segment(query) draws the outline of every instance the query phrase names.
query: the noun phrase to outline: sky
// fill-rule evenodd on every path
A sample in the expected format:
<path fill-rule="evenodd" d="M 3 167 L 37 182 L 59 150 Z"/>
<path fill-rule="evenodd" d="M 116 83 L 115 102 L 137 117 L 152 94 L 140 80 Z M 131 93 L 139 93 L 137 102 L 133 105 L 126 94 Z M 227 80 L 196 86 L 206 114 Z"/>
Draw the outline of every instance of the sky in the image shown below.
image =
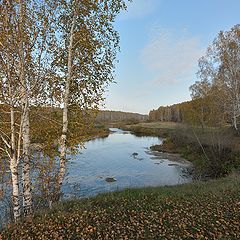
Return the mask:
<path fill-rule="evenodd" d="M 198 59 L 203 56 L 207 48 L 221 30 L 225 31 L 229 30 L 235 25 L 240 23 L 240 0 L 133 0 L 128 7 L 128 11 L 121 13 L 118 17 L 115 24 L 116 28 L 120 35 L 120 43 L 121 51 L 118 55 L 118 62 L 116 66 L 116 75 L 115 79 L 116 83 L 111 85 L 106 93 L 105 109 L 132 112 L 136 112 L 144 114 L 148 114 L 150 110 L 160 107 L 190 100 L 190 96 L 189 87 L 197 80 L 196 73 L 198 69 Z"/>

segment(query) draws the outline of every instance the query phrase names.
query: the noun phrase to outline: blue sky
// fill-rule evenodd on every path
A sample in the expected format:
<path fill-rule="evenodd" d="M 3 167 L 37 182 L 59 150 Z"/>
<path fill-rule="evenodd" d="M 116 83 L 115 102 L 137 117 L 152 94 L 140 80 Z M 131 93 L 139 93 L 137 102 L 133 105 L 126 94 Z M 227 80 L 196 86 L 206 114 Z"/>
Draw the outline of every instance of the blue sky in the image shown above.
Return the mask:
<path fill-rule="evenodd" d="M 207 47 L 217 35 L 220 30 L 228 30 L 233 26 L 240 23 L 240 0 L 134 0 L 129 6 L 128 11 L 121 14 L 116 21 L 116 27 L 120 34 L 121 42 L 121 52 L 118 56 L 119 62 L 116 67 L 116 84 L 112 84 L 106 94 L 105 109 L 147 113 L 152 109 L 157 108 L 161 105 L 168 105 L 188 100 L 190 100 L 189 87 L 196 79 L 197 65 L 197 61 L 204 53 Z"/>

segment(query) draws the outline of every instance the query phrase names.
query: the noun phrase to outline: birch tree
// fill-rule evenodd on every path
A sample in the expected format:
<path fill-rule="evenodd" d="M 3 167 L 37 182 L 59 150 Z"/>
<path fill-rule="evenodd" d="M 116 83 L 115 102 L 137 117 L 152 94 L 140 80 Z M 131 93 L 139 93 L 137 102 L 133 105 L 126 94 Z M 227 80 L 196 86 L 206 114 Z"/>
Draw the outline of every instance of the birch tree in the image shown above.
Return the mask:
<path fill-rule="evenodd" d="M 22 136 L 23 142 L 22 151 L 23 169 L 22 173 L 23 187 L 23 210 L 25 215 L 32 214 L 32 198 L 30 172 L 30 162 L 31 158 L 30 153 L 30 107 L 38 107 L 46 104 L 47 98 L 45 91 L 45 86 L 51 70 L 52 52 L 53 54 L 56 39 L 55 38 L 53 25 L 55 20 L 54 12 L 57 5 L 53 2 L 49 1 L 40 2 L 32 0 L 33 1 L 27 1 L 19 0 L 20 13 L 19 30 L 19 37 L 20 41 L 19 48 L 19 56 L 21 73 L 19 77 L 21 85 L 21 100 L 23 125 L 22 130 Z"/>
<path fill-rule="evenodd" d="M 0 85 L 1 89 L 0 102 L 6 104 L 1 106 L 1 120 L 0 131 L 1 143 L 0 147 L 4 155 L 8 157 L 11 174 L 12 182 L 12 195 L 13 209 L 14 219 L 17 220 L 19 219 L 21 214 L 20 207 L 19 184 L 19 170 L 18 172 L 20 158 L 21 138 L 22 128 L 22 124 L 18 122 L 19 126 L 20 127 L 16 128 L 17 124 L 16 115 L 17 108 L 16 110 L 17 103 L 16 98 L 17 97 L 16 92 L 20 90 L 20 87 L 18 83 L 17 72 L 17 64 L 18 60 L 16 52 L 16 36 L 14 33 L 16 29 L 15 20 L 16 15 L 15 6 L 8 2 L 2 1 L 0 9 L 0 24 L 0 63 L 1 67 L 0 78 Z"/>
<path fill-rule="evenodd" d="M 22 135 L 23 143 L 22 141 L 23 147 L 22 151 L 23 169 L 22 173 L 23 185 L 23 206 L 24 214 L 27 215 L 32 212 L 32 198 L 31 191 L 30 168 L 30 134 L 29 103 L 29 92 L 26 73 L 26 56 L 30 53 L 25 54 L 25 48 L 27 44 L 26 41 L 26 35 L 25 31 L 26 23 L 26 5 L 23 0 L 19 0 L 20 15 L 19 16 L 19 79 L 21 86 L 21 94 L 22 116 Z"/>
<path fill-rule="evenodd" d="M 220 32 L 219 36 L 215 41 L 213 47 L 213 51 L 216 52 L 215 56 L 216 59 L 220 60 L 218 72 L 214 82 L 215 85 L 222 91 L 224 99 L 225 99 L 223 103 L 226 111 L 231 117 L 233 127 L 238 130 L 237 121 L 240 116 L 240 25 L 236 25 L 229 31 L 224 32 Z"/>
<path fill-rule="evenodd" d="M 114 71 L 114 63 L 116 58 L 116 54 L 119 48 L 119 36 L 113 25 L 115 18 L 120 11 L 126 8 L 125 2 L 121 0 L 115 1 L 94 1 L 90 0 L 82 2 L 82 1 L 73 0 L 64 2 L 62 14 L 58 17 L 62 33 L 61 38 L 64 44 L 60 46 L 55 63 L 58 68 L 57 72 L 61 72 L 62 77 L 63 97 L 63 124 L 62 133 L 60 141 L 60 167 L 58 177 L 58 189 L 60 189 L 63 182 L 66 169 L 66 157 L 68 144 L 67 144 L 69 132 L 68 133 L 69 117 L 69 107 L 75 105 L 84 111 L 91 108 L 97 107 L 102 99 L 102 94 L 106 86 L 113 81 Z"/>
<path fill-rule="evenodd" d="M 1 97 L 0 101 L 9 108 L 9 117 L 11 125 L 11 138 L 8 138 L 8 131 L 2 131 L 1 137 L 2 141 L 6 148 L 5 151 L 9 157 L 12 168 L 13 182 L 13 192 L 17 192 L 16 185 L 19 185 L 18 170 L 21 161 L 23 192 L 23 212 L 26 216 L 32 212 L 32 198 L 31 191 L 30 168 L 30 106 L 36 105 L 44 101 L 38 101 L 43 98 L 42 90 L 43 86 L 46 81 L 46 76 L 48 72 L 50 51 L 48 51 L 51 47 L 54 35 L 50 25 L 51 14 L 54 6 L 48 6 L 45 2 L 25 1 L 21 0 L 15 1 L 7 1 L 3 0 L 1 3 L 0 22 L 1 39 L 0 40 L 0 62 L 1 68 L 0 77 Z M 15 219 L 19 218 L 20 213 L 19 196 L 17 201 L 13 196 L 13 204 L 18 201 L 18 212 L 14 210 Z M 6 114 L 5 116 L 6 124 L 8 123 Z M 18 179 L 18 183 L 14 184 Z M 9 128 L 5 127 L 5 130 Z"/>
<path fill-rule="evenodd" d="M 219 108 L 223 110 L 229 117 L 231 121 L 233 127 L 238 131 L 237 121 L 240 116 L 240 25 L 235 25 L 230 31 L 220 32 L 218 36 L 208 48 L 205 56 L 199 60 L 199 64 L 200 68 L 198 74 L 201 80 L 206 82 L 210 84 L 216 96 L 216 101 L 218 104 Z"/>

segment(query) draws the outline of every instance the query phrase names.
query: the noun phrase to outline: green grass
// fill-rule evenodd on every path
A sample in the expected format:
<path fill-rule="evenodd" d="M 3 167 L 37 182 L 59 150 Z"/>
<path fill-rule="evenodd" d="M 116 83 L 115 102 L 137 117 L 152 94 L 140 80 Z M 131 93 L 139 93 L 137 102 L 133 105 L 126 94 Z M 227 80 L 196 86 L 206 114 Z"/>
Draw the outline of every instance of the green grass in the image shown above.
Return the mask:
<path fill-rule="evenodd" d="M 18 224 L 8 227 L 2 234 L 3 239 L 115 239 L 224 239 L 240 239 L 240 179 L 239 175 L 233 175 L 230 177 L 222 179 L 170 187 L 163 187 L 136 189 L 104 194 L 88 199 L 64 202 L 54 206 L 54 209 L 50 211 L 46 210 L 29 219 L 25 220 Z"/>

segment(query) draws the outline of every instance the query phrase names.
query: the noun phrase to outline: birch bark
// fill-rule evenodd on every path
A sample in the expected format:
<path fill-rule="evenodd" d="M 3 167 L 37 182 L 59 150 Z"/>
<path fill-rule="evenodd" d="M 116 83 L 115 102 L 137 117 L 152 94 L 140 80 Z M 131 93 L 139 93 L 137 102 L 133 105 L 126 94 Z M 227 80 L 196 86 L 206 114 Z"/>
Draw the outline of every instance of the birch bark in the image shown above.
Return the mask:
<path fill-rule="evenodd" d="M 19 177 L 18 172 L 19 160 L 17 157 L 16 145 L 16 141 L 15 136 L 16 138 L 15 123 L 15 114 L 12 99 L 10 99 L 10 103 L 11 107 L 10 111 L 11 125 L 11 138 L 10 165 L 11 174 L 12 182 L 12 196 L 13 210 L 14 220 L 17 221 L 18 221 L 21 215 L 21 211 L 19 199 Z M 12 94 L 12 87 L 10 82 L 9 91 L 10 97 Z"/>
<path fill-rule="evenodd" d="M 4 141 L 5 145 L 6 152 L 9 158 L 9 163 L 11 175 L 12 185 L 12 198 L 13 212 L 13 216 L 15 221 L 18 221 L 21 215 L 20 197 L 19 184 L 19 158 L 17 153 L 19 150 L 16 146 L 16 131 L 15 114 L 13 96 L 13 77 L 11 73 L 10 61 L 11 63 L 12 61 L 11 55 L 7 50 L 6 61 L 7 65 L 6 69 L 6 73 L 8 85 L 8 103 L 10 107 L 10 129 L 11 131 L 10 144 L 8 144 L 7 140 L 5 140 L 3 136 L 1 136 Z M 7 12 L 6 19 L 7 23 L 7 27 L 9 23 L 10 26 L 10 17 Z M 8 29 L 10 28 L 6 27 L 7 34 L 9 34 Z M 20 135 L 20 130 L 19 133 Z"/>
<path fill-rule="evenodd" d="M 19 66 L 20 70 L 20 76 L 19 76 L 22 89 L 21 97 L 22 107 L 22 135 L 23 151 L 22 156 L 23 164 L 22 168 L 23 168 L 22 174 L 23 188 L 23 207 L 24 215 L 28 215 L 32 213 L 32 198 L 31 191 L 30 168 L 30 155 L 29 151 L 30 147 L 30 132 L 29 109 L 29 100 L 27 84 L 25 73 L 24 42 L 23 40 L 24 36 L 23 32 L 24 26 L 25 7 L 25 3 L 23 0 L 19 0 L 20 10 L 19 28 L 20 36 L 20 44 L 19 48 L 20 62 Z"/>
<path fill-rule="evenodd" d="M 61 150 L 60 155 L 60 168 L 58 178 L 58 190 L 60 191 L 64 178 L 66 170 L 66 160 L 67 142 L 68 122 L 68 107 L 69 105 L 70 87 L 72 75 L 73 59 L 73 51 L 74 31 L 76 23 L 76 11 L 73 16 L 70 33 L 69 37 L 68 56 L 68 71 L 65 86 L 64 100 L 63 113 L 63 124 L 62 133 L 60 141 L 60 146 Z"/>

